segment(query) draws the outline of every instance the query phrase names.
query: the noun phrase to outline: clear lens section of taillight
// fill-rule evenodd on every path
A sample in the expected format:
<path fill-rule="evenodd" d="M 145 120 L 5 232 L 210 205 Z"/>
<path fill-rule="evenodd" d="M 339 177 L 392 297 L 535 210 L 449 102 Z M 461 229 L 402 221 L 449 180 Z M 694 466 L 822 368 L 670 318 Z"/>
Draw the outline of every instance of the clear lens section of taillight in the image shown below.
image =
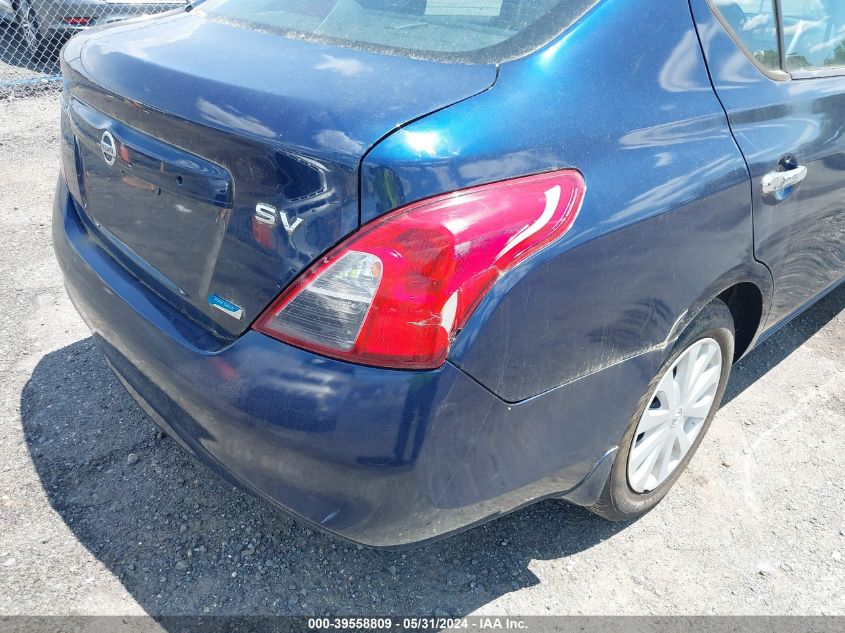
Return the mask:
<path fill-rule="evenodd" d="M 410 369 L 432 369 L 445 362 L 452 339 L 499 276 L 564 235 L 572 225 L 581 207 L 586 186 L 579 172 L 566 170 L 476 187 L 408 205 L 368 224 L 299 277 L 256 322 L 255 329 L 286 342 L 332 357 L 375 366 Z"/>
<path fill-rule="evenodd" d="M 278 312 L 273 321 L 273 327 L 300 341 L 313 343 L 343 351 L 352 349 L 371 306 L 382 276 L 382 264 L 378 257 L 371 254 L 351 251 L 345 253 L 330 266 L 325 268 Z"/>

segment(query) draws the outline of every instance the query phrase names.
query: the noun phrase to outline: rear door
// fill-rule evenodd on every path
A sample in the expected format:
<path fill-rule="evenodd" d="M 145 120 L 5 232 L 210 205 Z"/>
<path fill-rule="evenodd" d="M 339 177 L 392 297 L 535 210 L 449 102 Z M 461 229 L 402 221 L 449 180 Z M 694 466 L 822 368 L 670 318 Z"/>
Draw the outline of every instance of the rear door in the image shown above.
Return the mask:
<path fill-rule="evenodd" d="M 755 255 L 772 270 L 776 286 L 768 323 L 775 323 L 845 276 L 845 64 L 845 2 L 832 0 L 690 0 L 716 92 L 725 107 L 733 133 L 747 161 L 751 176 Z"/>

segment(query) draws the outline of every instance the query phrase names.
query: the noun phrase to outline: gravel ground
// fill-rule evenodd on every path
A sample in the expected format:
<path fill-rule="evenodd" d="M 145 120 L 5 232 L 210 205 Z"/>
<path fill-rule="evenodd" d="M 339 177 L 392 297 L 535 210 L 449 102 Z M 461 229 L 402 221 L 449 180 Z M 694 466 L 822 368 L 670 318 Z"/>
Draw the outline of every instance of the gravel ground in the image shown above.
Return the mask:
<path fill-rule="evenodd" d="M 49 217 L 58 159 L 57 96 L 53 95 L 0 102 L 0 334 L 0 614 L 417 614 L 845 614 L 845 478 L 842 473 L 845 444 L 845 287 L 832 294 L 736 366 L 726 401 L 697 457 L 676 488 L 655 511 L 631 525 L 609 524 L 581 509 L 556 502 L 544 502 L 448 540 L 399 554 L 361 549 L 307 529 L 215 477 L 162 436 L 111 375 L 65 295 L 50 244 Z"/>

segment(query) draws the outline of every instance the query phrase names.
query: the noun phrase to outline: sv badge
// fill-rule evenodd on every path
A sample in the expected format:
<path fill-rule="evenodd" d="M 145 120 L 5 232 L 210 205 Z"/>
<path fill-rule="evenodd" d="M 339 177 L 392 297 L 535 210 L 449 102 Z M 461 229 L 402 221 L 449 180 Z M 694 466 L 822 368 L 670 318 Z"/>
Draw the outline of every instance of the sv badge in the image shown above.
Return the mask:
<path fill-rule="evenodd" d="M 271 226 L 275 226 L 279 223 L 281 223 L 286 232 L 291 236 L 303 222 L 303 218 L 296 218 L 292 223 L 289 219 L 287 213 L 283 210 L 278 210 L 274 207 L 270 205 L 262 203 L 257 203 L 255 211 L 255 219 L 259 222 Z"/>

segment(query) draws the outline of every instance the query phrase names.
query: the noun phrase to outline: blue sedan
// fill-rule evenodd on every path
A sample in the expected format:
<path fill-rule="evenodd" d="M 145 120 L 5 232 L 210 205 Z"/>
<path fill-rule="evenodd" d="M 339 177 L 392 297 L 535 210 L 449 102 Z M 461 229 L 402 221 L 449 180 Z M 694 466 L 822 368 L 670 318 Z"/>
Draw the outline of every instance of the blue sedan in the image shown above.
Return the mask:
<path fill-rule="evenodd" d="M 62 170 L 55 200 L 53 238 L 68 292 L 116 375 L 150 416 L 193 456 L 254 493 L 318 528 L 370 546 L 400 546 L 442 537 L 544 498 L 565 499 L 613 520 L 632 520 L 653 508 L 681 476 L 716 414 L 733 364 L 761 341 L 845 279 L 845 11 L 838 0 L 477 0 L 210 0 L 175 14 L 83 32 L 63 49 Z"/>

